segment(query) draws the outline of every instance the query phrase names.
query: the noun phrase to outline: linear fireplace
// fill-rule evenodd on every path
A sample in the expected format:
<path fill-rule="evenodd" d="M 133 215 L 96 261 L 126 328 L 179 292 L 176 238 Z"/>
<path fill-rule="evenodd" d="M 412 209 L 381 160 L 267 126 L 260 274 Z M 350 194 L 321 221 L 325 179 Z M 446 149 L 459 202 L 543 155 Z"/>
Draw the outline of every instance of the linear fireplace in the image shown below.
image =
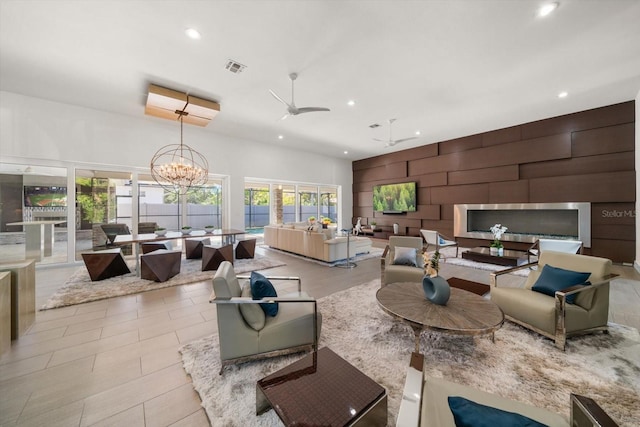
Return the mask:
<path fill-rule="evenodd" d="M 489 230 L 493 225 L 499 223 L 509 228 L 501 239 L 506 241 L 529 242 L 533 243 L 537 238 L 548 238 L 580 240 L 585 247 L 591 247 L 591 210 L 590 203 L 533 203 L 511 204 L 462 204 L 454 206 L 454 236 L 459 237 L 486 239 L 492 240 L 493 236 Z"/>

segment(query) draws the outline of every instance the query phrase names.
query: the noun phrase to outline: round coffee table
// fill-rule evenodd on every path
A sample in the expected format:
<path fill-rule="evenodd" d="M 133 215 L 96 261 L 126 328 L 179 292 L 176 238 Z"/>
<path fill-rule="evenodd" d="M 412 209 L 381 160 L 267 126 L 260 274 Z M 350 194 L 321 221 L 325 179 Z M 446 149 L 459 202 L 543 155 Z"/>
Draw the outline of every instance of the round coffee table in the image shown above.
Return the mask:
<path fill-rule="evenodd" d="M 376 298 L 381 308 L 390 315 L 402 320 L 411 326 L 415 335 L 415 351 L 419 353 L 420 334 L 424 330 L 432 330 L 450 334 L 469 335 L 493 334 L 504 323 L 504 314 L 496 304 L 487 299 L 473 293 L 452 287 L 450 299 L 445 306 L 434 304 L 425 298 L 421 283 L 406 282 L 388 284 L 376 292 Z"/>

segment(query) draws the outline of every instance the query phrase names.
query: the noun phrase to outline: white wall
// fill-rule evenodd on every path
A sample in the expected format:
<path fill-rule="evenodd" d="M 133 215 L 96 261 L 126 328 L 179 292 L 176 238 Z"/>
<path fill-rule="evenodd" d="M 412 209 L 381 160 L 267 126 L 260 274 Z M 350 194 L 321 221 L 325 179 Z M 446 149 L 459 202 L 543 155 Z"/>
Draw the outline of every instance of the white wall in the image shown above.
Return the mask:
<path fill-rule="evenodd" d="M 140 104 L 140 118 L 121 115 L 29 97 L 9 92 L 0 92 L 0 153 L 2 160 L 7 158 L 42 159 L 148 169 L 151 157 L 163 145 L 180 143 L 179 123 L 144 115 L 144 106 Z M 302 151 L 296 151 L 216 134 L 215 120 L 205 129 L 189 125 L 184 125 L 184 143 L 205 155 L 209 163 L 210 174 L 228 175 L 231 198 L 229 207 L 230 227 L 244 229 L 244 181 L 246 177 L 342 186 L 341 219 L 345 225 L 350 223 L 353 209 L 352 194 L 352 172 L 351 161 Z"/>

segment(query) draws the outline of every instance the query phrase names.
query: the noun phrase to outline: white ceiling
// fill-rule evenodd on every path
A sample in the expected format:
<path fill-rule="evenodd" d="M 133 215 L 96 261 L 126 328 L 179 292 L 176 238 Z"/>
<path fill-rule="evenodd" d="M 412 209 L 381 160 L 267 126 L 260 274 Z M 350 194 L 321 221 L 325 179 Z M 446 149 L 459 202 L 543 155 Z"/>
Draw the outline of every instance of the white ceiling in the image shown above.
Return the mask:
<path fill-rule="evenodd" d="M 295 147 L 351 159 L 359 159 L 517 124 L 635 99 L 640 89 L 640 0 L 562 0 L 558 9 L 545 19 L 535 16 L 541 0 L 423 0 L 332 1 L 294 0 L 199 1 L 125 0 L 118 1 L 0 0 L 0 90 L 139 117 L 152 122 L 160 119 L 143 115 L 148 83 L 153 83 L 219 101 L 222 110 L 205 131 L 226 134 L 266 143 Z M 269 88 L 289 100 L 291 72 L 297 72 L 296 103 L 299 107 L 312 106 L 329 107 L 332 111 L 304 114 L 279 121 L 286 109 L 268 93 Z M 393 127 L 393 139 L 409 137 L 420 129 L 420 138 L 387 148 L 372 138 L 387 139 L 389 118 L 398 118 Z M 248 66 L 241 74 L 232 74 L 224 68 L 229 58 Z M 199 30 L 203 38 L 194 42 L 183 33 L 190 26 Z M 564 100 L 556 96 L 561 90 L 570 93 Z M 374 122 L 383 125 L 375 130 L 368 127 Z M 357 102 L 352 108 L 346 104 L 350 98 Z"/>

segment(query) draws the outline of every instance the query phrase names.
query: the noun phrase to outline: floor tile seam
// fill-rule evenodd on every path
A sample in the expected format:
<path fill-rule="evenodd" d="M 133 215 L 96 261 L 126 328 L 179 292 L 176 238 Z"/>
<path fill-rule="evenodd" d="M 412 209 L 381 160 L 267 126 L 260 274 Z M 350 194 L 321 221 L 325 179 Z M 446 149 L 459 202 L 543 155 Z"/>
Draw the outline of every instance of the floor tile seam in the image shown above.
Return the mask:
<path fill-rule="evenodd" d="M 201 313 L 197 313 L 198 316 L 193 317 L 199 317 L 201 321 L 189 322 L 188 324 L 177 329 L 173 326 L 171 324 L 189 316 L 182 317 L 176 320 L 171 320 L 166 322 L 169 326 L 168 328 L 163 330 L 160 334 L 147 337 L 144 338 L 145 340 L 156 337 L 163 334 L 167 332 L 173 331 L 173 332 L 207 322 L 204 318 Z M 154 324 L 151 328 L 159 327 L 164 329 L 164 325 L 160 326 Z M 146 330 L 143 332 L 147 332 Z M 151 330 L 153 329 L 148 329 Z"/>
<path fill-rule="evenodd" d="M 190 375 L 188 376 L 189 382 L 178 386 L 173 389 L 165 391 L 165 392 L 143 402 L 143 407 L 145 418 L 145 424 L 146 426 L 147 404 L 151 401 L 174 391 L 178 389 L 186 386 L 190 386 L 192 391 L 197 397 L 200 402 L 198 409 L 192 412 L 178 420 L 174 421 L 171 425 L 175 424 L 199 411 L 203 409 L 202 402 L 198 393 L 193 387 Z"/>
<path fill-rule="evenodd" d="M 211 304 L 207 301 L 208 302 L 204 303 L 195 304 L 192 306 L 180 309 L 172 310 L 168 312 L 169 315 L 171 320 L 177 320 L 188 315 L 188 314 L 182 316 L 174 317 L 173 317 L 171 313 L 177 311 L 181 310 L 196 309 L 198 313 L 202 313 L 204 311 L 208 311 L 212 309 Z"/>
<path fill-rule="evenodd" d="M 54 341 L 58 340 L 60 341 L 64 340 L 68 340 L 74 337 L 74 335 L 87 334 L 88 337 L 91 337 L 91 333 L 96 330 L 94 329 L 86 331 L 82 331 L 76 334 L 54 338 L 50 340 L 43 341 L 42 343 L 34 343 L 20 347 L 25 350 L 22 351 L 28 351 L 28 348 L 32 346 L 37 349 L 39 345 L 40 346 L 49 348 L 42 349 L 42 353 L 35 352 L 37 353 L 34 356 L 42 355 L 51 352 L 55 353 L 57 351 L 63 350 L 73 346 L 66 345 L 63 343 L 59 343 L 59 345 L 55 345 Z M 76 345 L 80 345 L 89 343 L 100 339 L 98 334 L 97 338 L 88 339 Z"/>
<path fill-rule="evenodd" d="M 54 351 L 54 355 L 59 352 L 66 351 L 71 351 L 78 348 L 78 347 L 85 346 L 89 344 L 95 344 L 98 348 L 92 349 L 92 352 L 86 355 L 81 357 L 86 357 L 90 355 L 97 355 L 104 352 L 109 351 L 131 344 L 131 342 L 121 343 L 113 347 L 109 347 L 108 349 L 104 349 L 100 348 L 102 344 L 100 343 L 101 341 L 116 337 L 119 335 L 126 335 L 131 333 L 133 331 L 129 331 L 124 333 L 107 337 L 103 339 L 100 338 L 80 344 L 74 346 L 68 347 Z M 136 330 L 136 338 L 139 342 L 139 335 Z M 78 359 L 74 359 L 63 362 L 65 363 L 70 362 Z M 59 366 L 58 364 L 53 366 Z"/>
<path fill-rule="evenodd" d="M 53 329 L 57 327 L 67 326 L 81 322 L 95 320 L 104 318 L 106 314 L 106 309 L 104 315 L 100 317 L 90 317 L 86 319 L 81 319 L 70 317 L 66 317 L 62 319 L 55 319 L 57 320 L 47 321 L 41 322 L 36 319 L 34 323 L 30 329 L 37 327 L 44 327 L 49 326 L 54 322 L 60 323 L 50 328 L 38 330 L 38 332 Z M 77 316 L 84 316 L 99 312 L 97 310 L 96 312 L 86 313 L 81 314 Z M 61 322 L 63 319 L 66 321 Z"/>
<path fill-rule="evenodd" d="M 41 343 L 45 343 L 48 341 L 55 339 L 59 339 L 65 336 L 68 326 L 62 326 L 65 330 L 62 335 L 40 340 L 42 341 L 37 341 L 29 343 L 23 341 L 22 342 L 20 338 L 11 342 L 11 347 L 23 347 L 27 346 Z M 34 334 L 49 332 L 60 328 L 57 328 L 44 331 L 35 332 L 32 334 L 26 334 L 20 337 L 25 337 L 28 335 L 36 335 Z"/>
<path fill-rule="evenodd" d="M 153 340 L 165 336 L 169 337 L 171 334 L 176 335 L 176 331 L 171 331 L 164 334 L 153 337 L 128 344 L 127 347 L 131 346 L 133 350 L 137 350 L 137 352 L 134 351 L 135 356 L 130 359 L 137 358 L 142 359 L 144 356 L 156 353 L 157 351 L 164 350 L 170 348 L 174 346 L 179 346 L 180 342 L 177 336 L 175 336 L 176 340 L 174 342 L 159 346 L 152 344 L 150 344 L 155 346 L 153 351 L 144 351 L 145 346 L 148 345 L 147 341 Z M 110 364 L 105 365 L 101 365 L 98 369 L 103 369 L 109 366 Z M 128 359 L 120 360 L 113 363 L 122 363 Z M 109 352 L 119 350 L 123 350 L 123 348 L 117 348 L 119 349 L 110 350 Z M 100 355 L 96 353 L 96 361 Z M 103 352 L 102 354 L 107 353 L 107 352 Z M 95 362 L 94 364 L 94 370 L 95 368 Z"/>
<path fill-rule="evenodd" d="M 145 377 L 156 375 L 159 371 L 166 370 L 179 364 L 182 369 L 182 362 L 180 361 L 164 367 L 160 370 L 145 374 L 143 374 L 131 380 L 121 383 L 116 386 L 106 390 L 84 397 L 85 405 L 87 400 L 103 393 L 108 392 L 116 388 L 125 387 L 134 382 L 144 381 Z M 83 409 L 83 413 L 81 419 L 80 426 L 85 427 L 96 424 L 117 414 L 111 414 L 106 417 L 96 421 L 92 424 L 86 424 L 81 421 L 84 419 L 84 406 Z M 129 410 L 147 401 L 151 400 L 160 395 L 157 395 L 152 398 L 141 401 L 133 401 L 135 402 L 118 413 Z M 192 382 L 190 377 L 185 372 L 185 377 L 188 381 L 180 384 L 176 388 Z"/>

